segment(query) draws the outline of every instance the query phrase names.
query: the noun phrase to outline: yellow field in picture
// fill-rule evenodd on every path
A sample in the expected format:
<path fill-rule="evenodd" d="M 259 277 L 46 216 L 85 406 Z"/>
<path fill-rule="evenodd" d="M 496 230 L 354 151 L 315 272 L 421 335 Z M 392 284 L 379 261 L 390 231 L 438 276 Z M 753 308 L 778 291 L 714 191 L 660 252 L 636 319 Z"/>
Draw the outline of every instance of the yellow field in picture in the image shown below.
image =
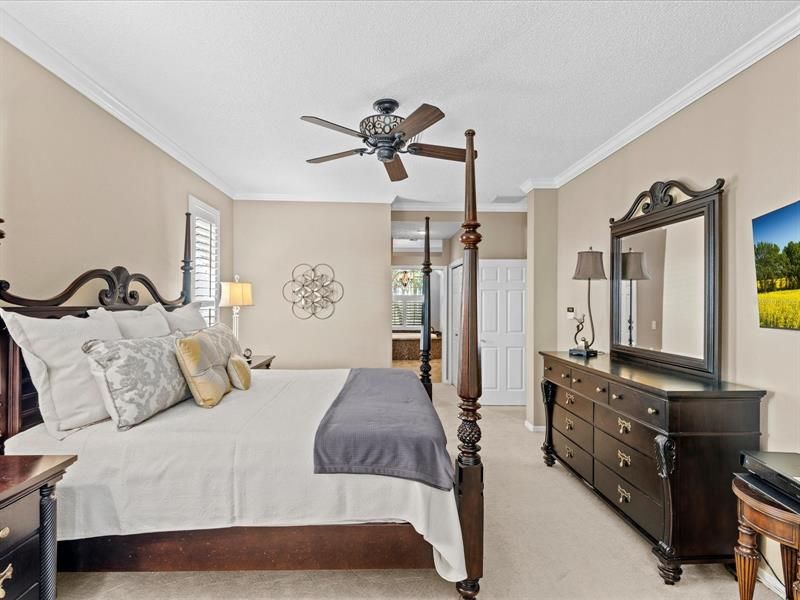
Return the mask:
<path fill-rule="evenodd" d="M 800 329 L 800 289 L 757 293 L 759 310 L 760 326 L 766 328 Z"/>

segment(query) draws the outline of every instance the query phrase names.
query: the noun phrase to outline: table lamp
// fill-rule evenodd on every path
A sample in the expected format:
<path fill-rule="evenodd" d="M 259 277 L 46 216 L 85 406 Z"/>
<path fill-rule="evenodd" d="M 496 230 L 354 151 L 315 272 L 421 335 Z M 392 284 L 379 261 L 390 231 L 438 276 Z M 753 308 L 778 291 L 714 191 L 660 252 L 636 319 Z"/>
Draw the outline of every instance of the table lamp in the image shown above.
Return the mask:
<path fill-rule="evenodd" d="M 583 328 L 581 320 L 575 336 L 576 347 L 569 350 L 569 354 L 575 356 L 583 356 L 588 357 L 597 356 L 598 352 L 590 348 L 595 340 L 595 333 L 591 308 L 591 279 L 601 279 L 605 280 L 606 276 L 604 271 L 601 251 L 595 251 L 591 248 L 587 251 L 578 251 L 578 259 L 575 272 L 573 276 L 573 280 L 587 280 L 587 304 L 590 328 L 591 332 L 591 340 L 587 341 L 585 337 L 578 341 L 578 335 Z"/>
<path fill-rule="evenodd" d="M 224 282 L 220 283 L 221 289 L 219 307 L 231 307 L 233 315 L 232 323 L 232 327 L 235 337 L 239 339 L 239 316 L 240 306 L 253 306 L 252 285 L 250 282 L 241 282 L 236 274 L 233 282 Z"/>
<path fill-rule="evenodd" d="M 632 334 L 634 321 L 632 312 L 633 308 L 633 281 L 644 280 L 649 280 L 650 278 L 646 270 L 643 252 L 634 252 L 630 247 L 628 251 L 621 254 L 621 279 L 629 281 L 629 302 L 628 329 L 629 335 L 628 342 L 629 346 L 633 346 L 633 338 Z"/>

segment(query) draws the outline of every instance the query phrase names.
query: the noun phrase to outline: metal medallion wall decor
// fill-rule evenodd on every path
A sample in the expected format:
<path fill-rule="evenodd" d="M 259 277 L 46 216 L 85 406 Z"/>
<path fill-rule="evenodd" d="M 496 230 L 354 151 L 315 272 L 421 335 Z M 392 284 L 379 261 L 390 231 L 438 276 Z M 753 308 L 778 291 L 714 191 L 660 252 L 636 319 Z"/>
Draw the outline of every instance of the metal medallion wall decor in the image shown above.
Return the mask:
<path fill-rule="evenodd" d="M 303 263 L 295 267 L 292 272 L 292 279 L 286 282 L 283 287 L 283 297 L 292 304 L 292 311 L 295 317 L 304 320 L 314 317 L 321 319 L 326 319 L 332 316 L 335 310 L 335 304 L 343 298 L 344 291 L 341 283 L 335 280 L 334 269 L 325 263 L 313 266 Z"/>

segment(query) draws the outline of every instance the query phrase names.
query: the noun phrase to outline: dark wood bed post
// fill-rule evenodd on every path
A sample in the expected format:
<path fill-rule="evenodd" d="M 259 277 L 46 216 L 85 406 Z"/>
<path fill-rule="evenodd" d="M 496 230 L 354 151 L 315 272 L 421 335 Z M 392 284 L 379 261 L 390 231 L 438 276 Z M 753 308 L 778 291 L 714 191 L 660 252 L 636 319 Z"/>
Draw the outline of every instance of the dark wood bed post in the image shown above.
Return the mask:
<path fill-rule="evenodd" d="M 192 261 L 191 228 L 191 213 L 185 212 L 185 229 L 184 252 L 181 269 L 183 274 L 182 281 L 181 301 L 185 305 L 190 303 L 191 299 L 191 272 L 193 268 Z"/>
<path fill-rule="evenodd" d="M 424 255 L 422 266 L 422 281 L 423 301 L 420 352 L 420 380 L 428 395 L 432 399 L 432 388 L 430 359 L 431 353 L 431 302 L 430 277 L 432 270 L 430 256 L 430 218 L 425 216 Z"/>
<path fill-rule="evenodd" d="M 462 301 L 461 356 L 458 390 L 461 423 L 458 428 L 459 452 L 456 462 L 456 479 L 457 499 L 466 561 L 467 579 L 456 583 L 457 589 L 463 599 L 474 599 L 479 593 L 479 581 L 483 573 L 484 501 L 483 496 L 483 467 L 480 455 L 481 430 L 478 422 L 481 417 L 479 399 L 482 393 L 478 336 L 477 286 L 478 282 L 478 245 L 481 239 L 477 217 L 475 178 L 474 130 L 465 131 L 466 144 L 465 218 L 460 239 L 464 247 Z"/>

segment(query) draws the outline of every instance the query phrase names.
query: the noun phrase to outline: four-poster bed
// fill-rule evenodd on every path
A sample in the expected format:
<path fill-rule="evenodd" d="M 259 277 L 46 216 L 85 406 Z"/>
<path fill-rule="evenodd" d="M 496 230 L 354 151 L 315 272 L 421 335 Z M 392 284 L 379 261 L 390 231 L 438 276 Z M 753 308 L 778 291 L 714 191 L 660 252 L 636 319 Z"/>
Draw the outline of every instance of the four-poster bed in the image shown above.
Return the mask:
<path fill-rule="evenodd" d="M 66 540 L 58 543 L 59 567 L 63 570 L 90 571 L 121 571 L 321 569 L 427 568 L 433 566 L 431 544 L 408 522 L 371 522 L 324 525 L 233 527 L 138 533 Z M 479 235 L 476 209 L 474 131 L 466 131 L 466 175 L 464 231 L 460 239 L 464 245 L 464 268 L 460 378 L 458 392 L 461 399 L 457 436 L 460 442 L 455 467 L 454 486 L 464 552 L 466 578 L 456 584 L 462 598 L 470 599 L 478 596 L 483 560 L 483 468 L 480 456 L 479 400 L 481 388 L 477 324 L 477 267 Z M 93 306 L 68 306 L 64 305 L 87 283 L 100 279 L 107 285 L 99 294 L 99 304 L 111 310 L 140 310 L 138 293 L 130 287 L 137 283 L 169 312 L 189 303 L 191 283 L 191 250 L 187 215 L 183 265 L 183 289 L 178 299 L 170 300 L 161 295 L 152 281 L 143 274 L 131 274 L 123 267 L 90 270 L 80 275 L 61 293 L 49 299 L 29 299 L 11 294 L 9 281 L 0 281 L 0 297 L 7 311 L 38 318 L 84 317 Z M 20 350 L 3 323 L 0 340 L 0 449 L 4 449 L 8 440 L 42 423 L 36 390 L 32 384 Z M 429 224 L 426 218 L 425 259 L 423 266 L 424 303 L 421 348 L 420 380 L 429 397 L 433 394 L 430 376 L 430 263 Z"/>

